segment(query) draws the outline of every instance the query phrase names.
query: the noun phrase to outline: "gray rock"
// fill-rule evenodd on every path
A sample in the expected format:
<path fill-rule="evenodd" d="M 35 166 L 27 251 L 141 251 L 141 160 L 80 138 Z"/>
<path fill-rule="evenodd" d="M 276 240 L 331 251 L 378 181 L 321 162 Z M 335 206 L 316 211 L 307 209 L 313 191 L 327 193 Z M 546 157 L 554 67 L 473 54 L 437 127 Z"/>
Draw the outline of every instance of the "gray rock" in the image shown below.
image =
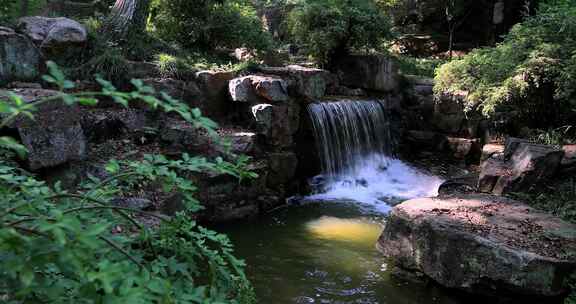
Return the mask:
<path fill-rule="evenodd" d="M 481 153 L 480 148 L 480 141 L 477 139 L 458 138 L 452 137 L 447 137 L 447 144 L 448 148 L 452 154 L 454 158 L 461 159 L 474 158 L 479 157 Z"/>
<path fill-rule="evenodd" d="M 42 48 L 65 47 L 86 43 L 88 38 L 86 30 L 83 25 L 71 19 L 61 17 L 57 18 L 52 18 L 37 16 L 19 18 L 17 27 L 18 31 L 28 36 L 38 45 Z"/>
<path fill-rule="evenodd" d="M 250 201 L 241 201 L 240 204 L 234 205 L 217 205 L 211 218 L 211 221 L 216 222 L 224 222 L 245 219 L 257 216 L 261 212 L 258 204 L 254 202 Z"/>
<path fill-rule="evenodd" d="M 199 107 L 201 104 L 201 100 L 203 96 L 202 92 L 195 82 L 190 81 L 186 81 L 168 78 L 149 78 L 147 79 L 143 79 L 143 84 L 150 86 L 155 89 L 158 94 L 163 92 L 169 95 L 174 98 L 184 102 L 188 104 L 193 107 Z"/>
<path fill-rule="evenodd" d="M 128 79 L 144 79 L 151 78 L 160 77 L 160 73 L 159 73 L 157 65 L 154 63 L 148 62 L 126 61 L 128 72 Z"/>
<path fill-rule="evenodd" d="M 269 102 L 273 103 L 286 101 L 289 99 L 288 92 L 288 84 L 282 79 L 274 77 L 259 76 L 255 75 L 248 76 L 237 78 L 230 81 L 229 86 L 229 90 L 233 101 L 248 102 L 256 103 Z"/>
<path fill-rule="evenodd" d="M 229 110 L 229 98 L 228 85 L 230 81 L 236 77 L 235 72 L 224 71 L 200 71 L 196 73 L 196 82 L 198 86 L 203 93 L 202 102 L 199 106 L 205 115 L 212 118 L 221 118 L 226 116 Z"/>
<path fill-rule="evenodd" d="M 486 193 L 491 193 L 494 189 L 500 178 L 511 174 L 511 171 L 508 165 L 501 156 L 493 156 L 482 162 L 481 166 L 481 170 L 478 182 L 478 191 Z"/>
<path fill-rule="evenodd" d="M 129 208 L 139 210 L 143 210 L 149 208 L 154 205 L 151 203 L 153 202 L 148 199 L 143 198 L 125 197 L 121 197 L 123 198 L 117 198 L 113 199 L 110 203 L 115 206 L 126 208 Z"/>
<path fill-rule="evenodd" d="M 286 81 L 288 85 L 289 96 L 295 96 L 304 98 L 308 100 L 316 100 L 324 96 L 328 87 L 333 80 L 331 79 L 331 75 L 328 71 L 320 69 L 304 67 L 296 65 L 290 65 L 286 67 L 264 67 L 259 70 L 264 74 L 278 76 Z"/>
<path fill-rule="evenodd" d="M 39 83 L 33 83 L 25 82 L 16 81 L 9 83 L 7 86 L 7 88 L 14 89 L 42 89 L 42 85 Z"/>
<path fill-rule="evenodd" d="M 505 141 L 504 148 L 503 156 L 505 160 L 509 160 L 512 156 L 515 152 L 516 153 L 521 144 L 531 144 L 531 141 L 530 141 L 526 139 L 510 137 L 507 137 Z"/>
<path fill-rule="evenodd" d="M 250 155 L 258 152 L 257 137 L 256 133 L 248 132 L 237 132 L 227 135 L 223 135 L 223 139 L 230 142 L 230 152 L 236 154 L 241 154 Z M 218 149 L 223 152 L 222 148 Z"/>
<path fill-rule="evenodd" d="M 433 128 L 439 132 L 454 135 L 462 135 L 462 133 L 466 128 L 466 119 L 464 113 L 452 114 L 440 114 L 435 112 L 431 122 Z"/>
<path fill-rule="evenodd" d="M 30 37 L 33 41 L 42 51 L 45 57 L 58 61 L 66 59 L 72 56 L 83 47 L 87 44 L 88 38 L 87 31 L 83 25 L 71 19 L 61 17 L 57 18 L 51 18 L 36 16 L 26 17 L 18 19 L 17 31 Z"/>
<path fill-rule="evenodd" d="M 332 87 L 328 90 L 328 94 L 330 95 L 343 96 L 367 96 L 366 91 L 360 88 L 355 88 L 355 89 L 344 86 L 335 86 L 337 87 Z"/>
<path fill-rule="evenodd" d="M 57 100 L 44 104 L 38 107 L 33 120 L 26 117 L 20 117 L 8 126 L 17 130 L 21 140 L 28 150 L 28 164 L 31 170 L 35 170 L 60 165 L 70 161 L 83 160 L 86 156 L 86 152 L 87 142 L 81 124 L 80 109 L 76 106 L 66 106 L 62 101 Z M 12 90 L 12 92 L 21 96 L 25 102 L 32 103 L 42 98 L 56 95 L 57 91 L 30 89 Z M 1 91 L 0 95 L 4 95 Z"/>
<path fill-rule="evenodd" d="M 565 145 L 564 147 L 563 145 L 564 157 L 561 163 L 561 167 L 560 169 L 562 173 L 566 173 L 575 172 L 576 170 L 576 145 Z"/>
<path fill-rule="evenodd" d="M 340 80 L 341 84 L 348 86 L 362 88 L 370 90 L 383 91 L 394 91 L 398 89 L 399 83 L 399 79 L 398 68 L 391 58 L 386 56 L 366 55 L 356 55 L 346 57 L 339 62 L 336 68 L 337 74 Z"/>
<path fill-rule="evenodd" d="M 443 286 L 475 293 L 544 296 L 557 296 L 566 292 L 564 283 L 576 267 L 576 259 L 572 254 L 576 249 L 576 226 L 565 222 L 553 216 L 536 210 L 519 202 L 496 196 L 477 194 L 464 194 L 442 198 L 424 198 L 411 200 L 394 207 L 378 242 L 378 248 L 386 256 L 391 259 L 397 267 L 422 273 Z"/>
<path fill-rule="evenodd" d="M 495 155 L 503 153 L 504 151 L 505 146 L 500 144 L 486 144 L 482 147 L 481 162 L 482 162 L 490 158 Z"/>
<path fill-rule="evenodd" d="M 287 83 L 283 80 L 278 78 L 264 77 L 260 77 L 256 80 L 253 80 L 253 84 L 255 83 L 254 89 L 257 94 L 265 99 L 270 102 L 280 102 L 289 100 L 288 91 L 288 87 Z"/>
<path fill-rule="evenodd" d="M 445 93 L 435 99 L 434 110 L 431 120 L 431 124 L 434 129 L 440 132 L 457 135 L 465 135 L 475 137 L 477 137 L 478 121 L 469 119 L 473 113 L 465 113 L 465 105 L 467 94 L 466 92 L 455 92 L 453 93 Z"/>
<path fill-rule="evenodd" d="M 470 174 L 462 177 L 453 178 L 446 181 L 440 185 L 438 191 L 438 195 L 443 197 L 453 195 L 465 194 L 469 193 L 473 193 L 477 192 L 477 184 L 478 176 Z"/>
<path fill-rule="evenodd" d="M 71 162 L 64 165 L 52 168 L 43 172 L 43 179 L 47 181 L 50 185 L 54 185 L 58 182 L 63 189 L 72 190 L 78 189 L 79 185 L 90 180 L 90 176 L 102 180 L 110 177 L 110 173 L 105 168 L 107 162 L 93 162 L 88 160 L 88 161 Z"/>
<path fill-rule="evenodd" d="M 87 137 L 93 142 L 115 138 L 126 133 L 131 133 L 140 131 L 144 131 L 146 127 L 152 127 L 153 123 L 148 118 L 145 111 L 136 109 L 122 109 L 115 108 L 111 109 L 93 109 L 83 115 L 82 126 Z"/>
<path fill-rule="evenodd" d="M 295 175 L 298 162 L 298 160 L 295 153 L 291 152 L 282 152 L 280 153 L 272 153 L 268 155 L 269 168 L 270 170 L 268 177 L 268 185 L 272 187 L 281 185 L 293 180 Z"/>
<path fill-rule="evenodd" d="M 43 62 L 41 53 L 38 49 L 26 36 L 15 33 L 12 29 L 2 27 L 0 30 L 0 86 L 8 83 L 12 81 L 35 81 L 39 76 L 43 68 Z"/>
<path fill-rule="evenodd" d="M 559 168 L 564 155 L 564 151 L 555 147 L 531 143 L 518 139 L 511 138 L 507 139 L 506 146 L 502 154 L 496 154 L 482 163 L 479 181 L 479 190 L 485 192 L 490 192 L 500 195 L 513 192 L 521 192 L 529 190 L 541 184 L 548 179 L 554 176 Z"/>
<path fill-rule="evenodd" d="M 239 77 L 241 78 L 232 79 L 229 83 L 229 89 L 230 95 L 233 101 L 243 102 L 247 102 L 251 100 L 254 95 L 251 78 L 249 77 Z"/>
<path fill-rule="evenodd" d="M 416 150 L 433 151 L 441 151 L 445 146 L 447 142 L 447 138 L 443 135 L 435 132 L 414 130 L 406 131 L 406 135 L 404 138 L 408 143 L 408 145 Z"/>
<path fill-rule="evenodd" d="M 283 148 L 291 146 L 293 142 L 293 136 L 298 129 L 299 123 L 299 106 L 294 103 L 287 105 L 282 105 L 260 104 L 252 107 L 253 115 L 258 125 L 258 130 L 260 134 L 264 135 L 267 143 L 273 146 Z"/>
<path fill-rule="evenodd" d="M 426 96 L 430 96 L 433 95 L 433 85 L 416 85 L 412 87 L 415 94 Z"/>
<path fill-rule="evenodd" d="M 168 119 L 160 129 L 159 134 L 160 141 L 169 147 L 176 154 L 180 154 L 183 152 L 189 152 L 200 153 L 206 155 L 213 155 L 216 151 L 215 146 L 210 136 L 201 130 L 184 121 L 173 119 Z"/>

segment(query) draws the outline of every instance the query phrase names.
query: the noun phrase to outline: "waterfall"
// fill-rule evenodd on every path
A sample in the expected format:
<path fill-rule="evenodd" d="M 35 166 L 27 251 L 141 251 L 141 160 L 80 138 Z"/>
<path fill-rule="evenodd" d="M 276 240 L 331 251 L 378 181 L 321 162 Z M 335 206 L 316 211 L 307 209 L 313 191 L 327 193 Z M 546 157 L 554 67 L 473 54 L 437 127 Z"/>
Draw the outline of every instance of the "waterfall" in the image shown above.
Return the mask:
<path fill-rule="evenodd" d="M 394 157 L 394 149 L 396 140 L 393 136 L 392 127 L 384 101 L 376 100 L 340 100 L 340 101 L 312 103 L 308 107 L 322 169 L 322 174 L 313 179 L 312 185 L 316 192 L 310 199 L 333 200 L 351 200 L 377 207 L 381 211 L 388 211 L 390 202 L 416 197 L 436 195 L 441 179 L 425 174 Z"/>
<path fill-rule="evenodd" d="M 380 166 L 387 166 L 390 157 L 393 153 L 393 142 L 390 130 L 390 123 L 384 108 L 383 102 L 377 100 L 371 101 L 343 100 L 345 101 L 330 102 L 311 104 L 308 109 L 312 122 L 323 172 L 328 178 L 336 179 L 342 174 L 346 175 L 356 173 L 358 169 L 364 166 L 367 160 L 373 161 L 377 160 Z"/>

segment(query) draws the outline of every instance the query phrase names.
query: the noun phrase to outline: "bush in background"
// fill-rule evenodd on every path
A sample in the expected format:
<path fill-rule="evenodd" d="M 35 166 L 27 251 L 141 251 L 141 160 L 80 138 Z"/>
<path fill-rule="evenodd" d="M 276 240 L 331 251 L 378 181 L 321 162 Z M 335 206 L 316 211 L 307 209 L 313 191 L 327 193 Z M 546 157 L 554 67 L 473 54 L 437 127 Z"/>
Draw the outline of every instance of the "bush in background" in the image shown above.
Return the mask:
<path fill-rule="evenodd" d="M 444 65 L 437 71 L 435 93 L 462 91 L 468 91 L 467 110 L 479 109 L 488 117 L 496 112 L 513 110 L 518 112 L 520 120 L 530 127 L 563 126 L 573 115 L 576 102 L 576 0 L 552 0 L 542 4 L 538 14 L 513 27 L 502 43 L 493 48 L 478 49 L 460 59 Z"/>
<path fill-rule="evenodd" d="M 324 64 L 330 65 L 340 57 L 355 49 L 362 49 L 377 48 L 384 39 L 391 36 L 389 20 L 375 2 L 371 0 L 303 0 L 298 2 L 296 7 L 292 10 L 289 16 L 289 30 L 295 42 L 305 47 L 310 55 Z"/>
<path fill-rule="evenodd" d="M 259 50 L 266 50 L 271 47 L 272 42 L 270 36 L 265 32 L 253 6 L 247 1 L 242 0 L 226 1 L 209 0 L 203 1 L 173 0 L 156 0 L 152 3 L 150 20 L 153 31 L 164 40 L 176 42 L 188 49 L 195 49 L 207 51 L 212 51 L 216 48 L 223 48 L 232 49 L 242 47 Z"/>

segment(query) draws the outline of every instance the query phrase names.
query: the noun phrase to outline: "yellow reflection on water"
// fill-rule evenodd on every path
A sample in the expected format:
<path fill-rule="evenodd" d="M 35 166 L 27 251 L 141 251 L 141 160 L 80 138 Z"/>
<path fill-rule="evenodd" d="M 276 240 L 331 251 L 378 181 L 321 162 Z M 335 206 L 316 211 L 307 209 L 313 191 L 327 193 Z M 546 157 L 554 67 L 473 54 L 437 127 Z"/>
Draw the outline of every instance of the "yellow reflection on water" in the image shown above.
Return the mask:
<path fill-rule="evenodd" d="M 376 242 L 382 230 L 382 226 L 364 219 L 345 219 L 327 216 L 323 216 L 306 224 L 307 229 L 316 237 L 330 240 L 351 241 L 357 243 L 365 244 L 372 247 Z"/>

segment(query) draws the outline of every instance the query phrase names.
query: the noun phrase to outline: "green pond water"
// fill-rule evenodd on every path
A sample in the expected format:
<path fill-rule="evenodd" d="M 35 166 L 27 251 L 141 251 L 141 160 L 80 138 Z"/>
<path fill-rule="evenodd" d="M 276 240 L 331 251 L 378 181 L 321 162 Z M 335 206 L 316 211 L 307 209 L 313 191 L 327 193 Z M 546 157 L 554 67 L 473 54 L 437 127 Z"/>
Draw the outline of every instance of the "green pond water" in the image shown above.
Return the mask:
<path fill-rule="evenodd" d="M 236 254 L 248 263 L 247 273 L 253 283 L 260 303 L 349 303 L 418 304 L 439 303 L 443 304 L 474 303 L 473 299 L 465 299 L 459 294 L 436 287 L 402 282 L 391 277 L 389 267 L 374 246 L 381 232 L 384 215 L 360 209 L 353 203 L 322 202 L 284 208 L 255 221 L 232 224 L 216 228 L 220 231 L 227 233 L 235 244 Z"/>

